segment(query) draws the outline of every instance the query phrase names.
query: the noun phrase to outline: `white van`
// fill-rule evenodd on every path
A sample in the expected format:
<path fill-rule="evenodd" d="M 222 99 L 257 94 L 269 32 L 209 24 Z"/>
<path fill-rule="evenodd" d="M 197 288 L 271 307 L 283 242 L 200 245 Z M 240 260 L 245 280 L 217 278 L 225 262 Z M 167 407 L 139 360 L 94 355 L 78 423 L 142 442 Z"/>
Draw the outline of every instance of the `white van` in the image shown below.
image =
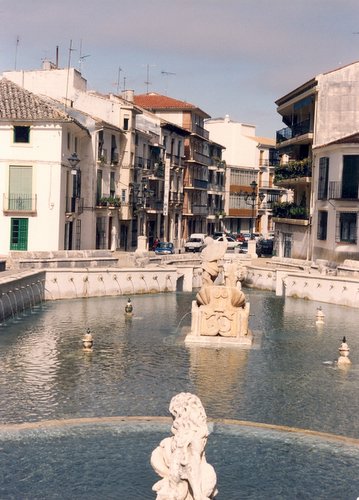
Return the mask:
<path fill-rule="evenodd" d="M 186 252 L 197 252 L 201 251 L 204 245 L 204 240 L 207 235 L 204 233 L 193 233 L 187 241 L 184 246 Z"/>

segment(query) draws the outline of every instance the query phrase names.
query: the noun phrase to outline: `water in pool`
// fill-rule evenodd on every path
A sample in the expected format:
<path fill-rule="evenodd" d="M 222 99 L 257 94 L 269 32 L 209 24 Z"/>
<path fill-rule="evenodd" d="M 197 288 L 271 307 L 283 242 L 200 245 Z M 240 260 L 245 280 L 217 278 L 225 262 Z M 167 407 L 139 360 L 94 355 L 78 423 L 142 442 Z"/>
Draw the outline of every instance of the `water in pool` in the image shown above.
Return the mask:
<path fill-rule="evenodd" d="M 315 323 L 317 303 L 293 299 L 284 300 L 268 292 L 245 290 L 251 305 L 250 326 L 256 336 L 253 349 L 217 349 L 184 346 L 184 336 L 190 325 L 190 311 L 193 294 L 168 294 L 133 296 L 134 316 L 130 319 L 123 314 L 128 297 L 108 297 L 79 300 L 48 302 L 30 314 L 0 326 L 0 365 L 2 376 L 0 382 L 0 422 L 4 424 L 81 417 L 108 417 L 122 415 L 168 415 L 168 405 L 173 395 L 183 391 L 195 393 L 200 397 L 209 418 L 240 419 L 271 424 L 291 426 L 359 438 L 359 421 L 357 417 L 359 407 L 358 374 L 359 337 L 357 331 L 359 311 L 343 307 L 324 304 L 325 324 L 319 328 Z M 348 370 L 337 369 L 334 365 L 322 364 L 338 358 L 338 348 L 344 333 L 350 346 L 352 364 Z M 93 352 L 82 352 L 81 339 L 87 328 L 91 329 L 95 342 Z M 269 498 L 260 496 L 252 496 L 218 496 L 218 498 Z M 284 494 L 274 498 L 306 498 L 302 496 L 288 496 Z M 47 498 L 67 498 L 60 495 Z M 359 493 L 359 484 L 354 482 Z"/>

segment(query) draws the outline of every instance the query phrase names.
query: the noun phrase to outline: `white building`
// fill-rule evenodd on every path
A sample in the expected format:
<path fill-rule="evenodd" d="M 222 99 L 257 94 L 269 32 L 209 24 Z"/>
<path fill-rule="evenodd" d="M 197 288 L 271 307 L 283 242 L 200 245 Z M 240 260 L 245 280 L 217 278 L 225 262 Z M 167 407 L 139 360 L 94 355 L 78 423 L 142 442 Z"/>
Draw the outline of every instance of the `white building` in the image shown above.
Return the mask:
<path fill-rule="evenodd" d="M 89 118 L 85 122 L 90 131 L 94 153 L 93 158 L 93 165 L 95 173 L 95 182 L 93 186 L 93 199 L 87 207 L 96 213 L 95 230 L 95 238 L 93 242 L 93 248 L 110 248 L 112 228 L 116 228 L 118 242 L 117 247 L 127 249 L 137 245 L 136 234 L 133 230 L 133 194 L 131 188 L 134 178 L 135 138 L 134 126 L 136 114 L 142 112 L 133 105 L 133 92 L 127 91 L 124 96 L 104 95 L 87 90 L 87 82 L 75 68 L 59 69 L 46 61 L 42 70 L 9 72 L 3 73 L 6 77 L 26 89 L 39 95 L 57 100 L 63 107 L 64 111 L 70 114 L 81 113 Z M 109 205 L 113 198 L 120 199 L 121 210 L 115 210 Z"/>
<path fill-rule="evenodd" d="M 277 173 L 281 179 L 280 184 L 284 187 L 294 189 L 294 202 L 289 206 L 283 208 L 276 219 L 276 231 L 278 228 L 280 244 L 278 248 L 280 256 L 308 259 L 325 259 L 334 263 L 339 263 L 346 259 L 359 257 L 358 237 L 358 220 L 359 200 L 358 195 L 359 159 L 358 139 L 359 123 L 359 61 L 316 76 L 279 99 L 276 102 L 286 128 L 277 131 L 277 146 L 279 153 L 291 160 L 283 163 Z"/>
<path fill-rule="evenodd" d="M 205 121 L 205 127 L 210 133 L 210 138 L 224 145 L 223 157 L 227 171 L 226 176 L 225 217 L 224 221 L 225 229 L 231 233 L 248 232 L 259 232 L 266 236 L 273 230 L 271 214 L 272 205 L 281 197 L 281 190 L 273 184 L 274 172 L 274 167 L 276 163 L 275 141 L 268 138 L 257 137 L 255 133 L 255 126 L 241 123 L 233 120 L 227 115 L 223 118 L 209 119 Z"/>
<path fill-rule="evenodd" d="M 3 195 L 3 208 L 0 212 L 0 252 L 6 255 L 9 250 L 57 250 L 67 248 L 92 248 L 91 233 L 84 231 L 86 215 L 83 202 L 88 196 L 93 182 L 91 157 L 92 153 L 91 139 L 88 130 L 75 118 L 51 105 L 46 101 L 23 89 L 3 77 L 0 81 L 0 142 L 1 146 L 0 165 L 0 188 Z M 83 183 L 80 178 L 79 167 L 82 175 Z M 69 160 L 72 156 L 73 166 Z M 81 160 L 78 164 L 77 157 Z"/>

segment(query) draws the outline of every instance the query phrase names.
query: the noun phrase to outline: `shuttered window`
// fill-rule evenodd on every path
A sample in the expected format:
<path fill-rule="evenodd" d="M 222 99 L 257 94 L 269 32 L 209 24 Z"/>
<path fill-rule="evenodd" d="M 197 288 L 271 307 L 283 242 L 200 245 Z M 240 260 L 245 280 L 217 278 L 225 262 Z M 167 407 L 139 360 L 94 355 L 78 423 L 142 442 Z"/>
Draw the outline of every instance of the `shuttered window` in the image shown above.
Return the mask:
<path fill-rule="evenodd" d="M 9 166 L 9 210 L 31 210 L 32 206 L 32 166 Z"/>

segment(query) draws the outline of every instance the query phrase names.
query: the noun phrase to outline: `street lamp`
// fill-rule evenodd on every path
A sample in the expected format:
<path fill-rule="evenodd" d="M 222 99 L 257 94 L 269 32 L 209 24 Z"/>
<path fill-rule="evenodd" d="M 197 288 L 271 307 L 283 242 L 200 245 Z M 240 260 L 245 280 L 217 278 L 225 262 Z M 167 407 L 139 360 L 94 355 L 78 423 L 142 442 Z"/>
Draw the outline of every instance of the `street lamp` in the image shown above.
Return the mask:
<path fill-rule="evenodd" d="M 69 162 L 72 169 L 71 172 L 72 175 L 76 175 L 79 169 L 78 166 L 80 160 L 76 152 L 75 152 L 68 158 L 68 162 Z"/>
<path fill-rule="evenodd" d="M 252 190 L 251 192 L 241 192 L 240 194 L 243 198 L 246 204 L 251 206 L 251 210 L 250 229 L 251 239 L 253 239 L 254 238 L 253 233 L 253 222 L 254 218 L 255 208 L 257 204 L 257 195 L 259 199 L 258 207 L 261 204 L 265 196 L 264 193 L 259 193 L 259 195 L 258 196 L 257 189 L 258 186 L 255 180 L 251 182 L 250 186 Z"/>

